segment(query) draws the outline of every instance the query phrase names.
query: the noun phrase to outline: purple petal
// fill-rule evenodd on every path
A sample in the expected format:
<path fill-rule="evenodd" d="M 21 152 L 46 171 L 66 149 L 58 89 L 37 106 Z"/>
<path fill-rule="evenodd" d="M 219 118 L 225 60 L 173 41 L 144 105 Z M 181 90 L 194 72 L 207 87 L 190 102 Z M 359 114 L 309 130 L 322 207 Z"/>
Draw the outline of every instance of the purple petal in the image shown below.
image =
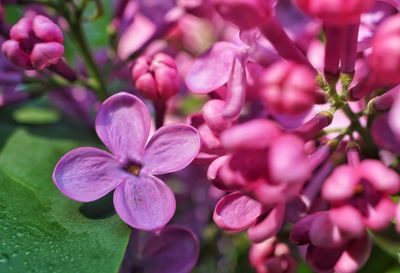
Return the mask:
<path fill-rule="evenodd" d="M 208 93 L 217 89 L 227 83 L 231 73 L 235 58 L 235 54 L 236 46 L 227 42 L 218 42 L 204 55 L 195 61 L 193 65 L 188 72 L 186 79 L 186 84 L 191 91 L 195 93 L 202 94 Z"/>
<path fill-rule="evenodd" d="M 96 131 L 99 137 L 111 152 L 123 160 L 127 159 L 140 161 L 143 155 L 144 147 L 149 135 L 151 122 L 151 118 L 148 110 L 142 101 L 136 97 L 125 92 L 121 92 L 107 99 L 100 108 L 96 118 Z"/>
<path fill-rule="evenodd" d="M 83 202 L 88 202 L 96 200 L 107 194 L 120 184 L 124 179 L 125 175 L 116 159 L 108 153 L 96 148 L 84 147 L 72 150 L 61 158 L 55 168 L 53 174 L 53 181 L 62 193 L 72 199 Z"/>
<path fill-rule="evenodd" d="M 197 154 L 200 148 L 200 138 L 197 130 L 190 126 L 186 125 L 167 125 L 156 131 L 146 146 L 143 161 L 145 169 L 153 174 L 161 174 L 173 172 L 183 169 L 190 164 Z"/>
<path fill-rule="evenodd" d="M 255 223 L 258 218 L 262 213 L 262 207 L 260 203 L 238 192 L 234 192 L 223 197 L 217 204 L 215 208 L 213 218 L 215 223 L 221 228 L 226 230 L 238 232 L 244 230 Z"/>
<path fill-rule="evenodd" d="M 249 238 L 255 243 L 259 243 L 265 240 L 274 236 L 281 230 L 285 217 L 285 205 L 281 204 L 272 209 L 264 220 L 249 228 L 248 233 Z"/>
<path fill-rule="evenodd" d="M 117 212 L 123 221 L 132 227 L 143 230 L 153 230 L 161 228 L 166 225 L 175 213 L 176 205 L 174 194 L 164 182 L 153 176 L 141 175 L 138 178 L 132 175 L 117 187 L 114 193 L 114 206 Z"/>
<path fill-rule="evenodd" d="M 199 254 L 199 243 L 195 235 L 190 230 L 177 226 L 169 226 L 162 230 L 159 235 L 154 235 L 147 240 L 143 250 L 143 257 L 144 273 L 189 273 L 195 267 Z"/>
<path fill-rule="evenodd" d="M 307 248 L 306 260 L 314 272 L 325 273 L 333 272 L 333 268 L 343 253 L 343 249 L 339 248 L 322 248 L 311 245 Z"/>
<path fill-rule="evenodd" d="M 341 232 L 337 226 L 333 224 L 329 216 L 329 213 L 322 213 L 311 223 L 309 234 L 311 243 L 315 246 L 325 248 L 334 247 L 338 247 L 344 244 L 346 239 L 343 236 Z"/>

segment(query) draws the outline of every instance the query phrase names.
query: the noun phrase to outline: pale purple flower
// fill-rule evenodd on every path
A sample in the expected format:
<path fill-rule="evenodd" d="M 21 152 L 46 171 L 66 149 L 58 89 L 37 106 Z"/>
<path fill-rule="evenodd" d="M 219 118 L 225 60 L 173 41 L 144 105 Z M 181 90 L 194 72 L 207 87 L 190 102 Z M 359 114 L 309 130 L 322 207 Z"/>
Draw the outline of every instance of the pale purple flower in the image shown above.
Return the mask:
<path fill-rule="evenodd" d="M 160 232 L 145 235 L 134 233 L 131 236 L 131 240 L 127 250 L 123 264 L 119 272 L 122 273 L 140 272 L 147 273 L 189 273 L 195 267 L 199 254 L 199 244 L 198 240 L 191 230 L 176 225 L 163 228 Z"/>
<path fill-rule="evenodd" d="M 93 147 L 82 147 L 71 151 L 62 157 L 55 168 L 53 175 L 53 180 L 58 188 L 67 196 L 72 199 L 83 202 L 90 202 L 98 199 L 115 189 L 114 194 L 114 206 L 121 219 L 134 228 L 146 230 L 153 230 L 163 227 L 171 218 L 175 211 L 175 199 L 173 193 L 156 175 L 178 171 L 189 165 L 199 151 L 200 141 L 197 131 L 192 127 L 185 125 L 171 125 L 165 126 L 156 131 L 149 141 L 151 118 L 147 108 L 139 99 L 132 95 L 123 92 L 115 95 L 106 100 L 100 108 L 96 120 L 96 131 L 99 137 L 112 154 Z"/>

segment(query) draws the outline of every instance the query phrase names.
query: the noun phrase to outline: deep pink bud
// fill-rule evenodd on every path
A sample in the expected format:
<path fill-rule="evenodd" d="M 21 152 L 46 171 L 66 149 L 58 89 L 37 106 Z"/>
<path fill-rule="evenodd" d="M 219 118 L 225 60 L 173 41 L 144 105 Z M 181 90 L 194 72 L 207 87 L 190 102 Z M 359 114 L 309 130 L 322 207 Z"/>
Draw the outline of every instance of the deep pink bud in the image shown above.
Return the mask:
<path fill-rule="evenodd" d="M 373 39 L 372 46 L 372 52 L 369 57 L 368 61 L 371 71 L 371 76 L 378 82 L 382 84 L 396 84 L 400 83 L 400 51 L 398 50 L 400 46 L 400 15 L 396 15 L 385 20 L 379 27 Z"/>
<path fill-rule="evenodd" d="M 64 53 L 63 36 L 61 29 L 49 19 L 41 15 L 37 15 L 33 18 L 25 17 L 19 20 L 10 30 L 10 39 L 3 44 L 1 50 L 10 62 L 11 62 L 17 66 L 27 70 L 33 69 L 42 70 L 51 65 L 54 65 L 59 63 Z"/>
<path fill-rule="evenodd" d="M 241 29 L 250 29 L 258 26 L 264 23 L 270 19 L 273 14 L 274 10 L 274 5 L 277 0 L 213 0 L 213 4 L 218 12 L 224 19 L 229 21 L 236 25 Z"/>
<path fill-rule="evenodd" d="M 268 68 L 262 77 L 262 87 L 260 92 L 260 96 L 263 102 L 272 113 L 276 114 L 297 115 L 302 114 L 310 110 L 314 104 L 316 97 L 316 85 L 313 72 L 307 66 L 285 61 L 280 61 Z"/>
<path fill-rule="evenodd" d="M 329 25 L 346 25 L 358 22 L 362 13 L 366 11 L 371 7 L 374 2 L 374 0 L 309 0 L 293 0 L 294 3 L 301 9 L 310 15 L 320 18 L 325 23 Z"/>
<path fill-rule="evenodd" d="M 142 95 L 147 98 L 154 101 L 163 100 L 167 100 L 176 94 L 179 89 L 179 76 L 174 59 L 168 55 L 163 53 L 159 53 L 152 57 L 140 57 L 132 69 L 132 75 L 135 86 Z"/>

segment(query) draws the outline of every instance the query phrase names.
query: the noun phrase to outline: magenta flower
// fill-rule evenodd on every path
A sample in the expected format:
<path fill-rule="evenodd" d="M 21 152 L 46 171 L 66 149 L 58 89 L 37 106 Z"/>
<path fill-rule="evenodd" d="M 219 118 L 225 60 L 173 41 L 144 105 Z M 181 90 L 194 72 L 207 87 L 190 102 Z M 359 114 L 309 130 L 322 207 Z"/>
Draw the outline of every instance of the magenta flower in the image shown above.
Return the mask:
<path fill-rule="evenodd" d="M 260 96 L 262 101 L 273 114 L 298 115 L 303 114 L 308 111 L 313 107 L 316 100 L 316 92 L 317 88 L 315 82 L 315 77 L 313 71 L 308 67 L 304 65 L 300 65 L 293 62 L 279 61 L 268 68 L 262 76 L 262 84 L 260 92 Z"/>
<path fill-rule="evenodd" d="M 96 120 L 96 131 L 99 137 L 112 154 L 106 152 L 96 148 L 88 147 L 78 148 L 69 152 L 61 158 L 54 170 L 53 180 L 57 187 L 68 197 L 77 201 L 88 202 L 98 199 L 115 189 L 114 196 L 114 206 L 121 219 L 129 225 L 137 229 L 152 230 L 163 227 L 171 218 L 175 211 L 175 199 L 173 193 L 156 175 L 178 171 L 189 165 L 199 150 L 200 142 L 197 130 L 187 125 L 168 125 L 157 130 L 149 141 L 147 141 L 150 133 L 151 117 L 145 105 L 135 96 L 122 92 L 107 99 L 100 108 Z"/>
<path fill-rule="evenodd" d="M 138 59 L 132 70 L 132 77 L 136 87 L 143 96 L 154 101 L 162 100 L 163 101 L 167 100 L 176 94 L 179 89 L 179 76 L 175 61 L 172 57 L 164 53 L 159 53 L 152 57 L 148 57 L 144 56 Z"/>
<path fill-rule="evenodd" d="M 255 268 L 257 273 L 268 273 L 272 272 L 283 273 L 292 273 L 296 272 L 296 263 L 294 259 L 290 254 L 290 249 L 285 243 L 279 242 L 277 238 L 274 237 L 257 244 L 253 244 L 250 249 L 249 258 L 251 265 Z"/>
<path fill-rule="evenodd" d="M 49 66 L 59 63 L 64 53 L 63 38 L 63 34 L 60 28 L 48 18 L 41 15 L 38 15 L 32 18 L 24 17 L 17 22 L 10 30 L 10 39 L 3 43 L 1 50 L 8 60 L 17 66 L 28 70 L 37 69 L 42 70 Z"/>
<path fill-rule="evenodd" d="M 389 225 L 395 213 L 395 205 L 391 199 L 390 196 L 399 192 L 400 186 L 400 179 L 397 173 L 385 166 L 382 162 L 375 160 L 365 160 L 360 163 L 359 167 L 347 166 L 339 166 L 326 181 L 322 189 L 322 196 L 332 204 L 332 208 L 330 212 L 330 218 L 339 228 L 347 233 L 359 236 L 364 232 L 364 226 L 374 230 L 380 230 Z"/>

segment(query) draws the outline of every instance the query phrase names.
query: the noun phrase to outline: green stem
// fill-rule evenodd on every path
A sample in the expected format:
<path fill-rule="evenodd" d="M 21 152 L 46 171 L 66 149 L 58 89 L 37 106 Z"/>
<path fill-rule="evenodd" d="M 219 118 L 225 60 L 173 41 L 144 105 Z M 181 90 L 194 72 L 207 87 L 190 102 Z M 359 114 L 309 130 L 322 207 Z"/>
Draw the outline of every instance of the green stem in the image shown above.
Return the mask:
<path fill-rule="evenodd" d="M 104 100 L 107 98 L 107 94 L 106 87 L 103 77 L 98 69 L 96 64 L 91 53 L 91 50 L 88 44 L 85 36 L 83 31 L 81 22 L 79 20 L 75 22 L 70 22 L 71 28 L 71 32 L 77 42 L 78 45 L 85 63 L 89 73 L 93 81 L 93 84 L 98 97 L 100 100 Z"/>

